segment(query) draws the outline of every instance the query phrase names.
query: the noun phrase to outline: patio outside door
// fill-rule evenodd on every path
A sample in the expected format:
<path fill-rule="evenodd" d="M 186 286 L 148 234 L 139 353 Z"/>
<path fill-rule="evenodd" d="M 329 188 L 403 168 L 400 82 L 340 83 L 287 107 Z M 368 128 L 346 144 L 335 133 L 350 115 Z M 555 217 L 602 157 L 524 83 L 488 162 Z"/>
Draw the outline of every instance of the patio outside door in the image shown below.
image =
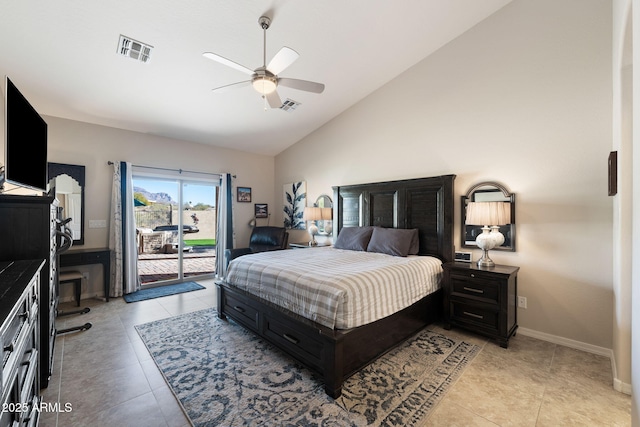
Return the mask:
<path fill-rule="evenodd" d="M 143 287 L 176 283 L 204 276 L 212 275 L 215 271 L 215 254 L 217 211 L 215 204 L 217 187 L 215 182 L 147 176 L 146 174 L 133 176 L 138 250 L 138 269 Z"/>

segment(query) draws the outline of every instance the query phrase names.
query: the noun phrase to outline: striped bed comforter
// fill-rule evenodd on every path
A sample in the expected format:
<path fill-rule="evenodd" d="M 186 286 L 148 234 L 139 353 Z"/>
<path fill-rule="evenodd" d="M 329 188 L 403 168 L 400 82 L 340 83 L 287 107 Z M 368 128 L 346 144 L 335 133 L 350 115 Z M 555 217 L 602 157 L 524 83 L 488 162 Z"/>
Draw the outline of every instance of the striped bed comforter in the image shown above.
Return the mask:
<path fill-rule="evenodd" d="M 397 257 L 384 254 L 336 249 L 331 247 L 299 249 L 265 252 L 242 256 L 231 261 L 225 281 L 230 285 L 239 288 L 325 326 L 336 329 L 347 329 L 367 324 L 390 315 L 411 305 L 427 295 L 439 289 L 442 272 L 441 261 L 434 257 L 422 256 Z"/>

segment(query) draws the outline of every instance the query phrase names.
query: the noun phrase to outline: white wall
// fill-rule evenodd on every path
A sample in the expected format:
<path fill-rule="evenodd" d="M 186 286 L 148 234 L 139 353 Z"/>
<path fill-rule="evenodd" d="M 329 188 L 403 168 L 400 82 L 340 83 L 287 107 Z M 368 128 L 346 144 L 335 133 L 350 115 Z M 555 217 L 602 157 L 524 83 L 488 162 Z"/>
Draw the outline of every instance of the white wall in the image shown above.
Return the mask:
<path fill-rule="evenodd" d="M 500 181 L 517 195 L 517 253 L 492 251 L 495 262 L 520 266 L 519 294 L 528 298 L 528 309 L 518 309 L 519 324 L 523 328 L 604 349 L 612 349 L 613 292 L 612 287 L 612 200 L 607 195 L 607 158 L 612 145 L 611 32 L 611 3 L 598 0 L 516 0 L 287 150 L 276 156 L 275 192 L 281 191 L 283 183 L 306 179 L 310 199 L 332 190 L 330 186 L 456 173 L 456 192 L 458 197 L 479 181 Z M 460 222 L 459 200 L 456 196 L 456 224 Z M 460 230 L 456 225 L 455 243 L 459 246 Z"/>
<path fill-rule="evenodd" d="M 632 226 L 633 218 L 632 173 L 633 169 L 632 158 L 632 53 L 630 2 L 626 0 L 621 1 L 615 0 L 613 4 L 612 76 L 613 98 L 613 141 L 612 150 L 617 152 L 618 161 L 617 170 L 618 192 L 613 198 L 613 284 L 614 296 L 613 331 L 612 335 L 613 341 L 614 364 L 618 378 L 614 380 L 614 388 L 627 393 L 631 393 L 631 320 L 632 306 L 631 301 L 632 291 Z"/>
<path fill-rule="evenodd" d="M 631 81 L 632 90 L 631 123 L 630 128 L 632 144 L 631 175 L 632 189 L 627 197 L 631 197 L 632 230 L 631 253 L 632 251 L 631 268 L 631 330 L 632 388 L 635 392 L 632 395 L 632 408 L 631 413 L 633 426 L 640 426 L 640 373 L 636 363 L 640 358 L 640 217 L 638 213 L 640 209 L 640 132 L 633 132 L 633 129 L 640 129 L 640 108 L 634 106 L 640 99 L 640 67 L 633 68 L 633 64 L 640 64 L 640 31 L 636 31 L 640 27 L 640 0 L 614 0 L 615 21 L 614 35 L 618 37 L 614 46 L 618 49 L 625 51 L 631 45 Z M 632 34 L 630 40 L 620 41 L 623 35 Z M 629 86 L 623 86 L 626 90 Z"/>

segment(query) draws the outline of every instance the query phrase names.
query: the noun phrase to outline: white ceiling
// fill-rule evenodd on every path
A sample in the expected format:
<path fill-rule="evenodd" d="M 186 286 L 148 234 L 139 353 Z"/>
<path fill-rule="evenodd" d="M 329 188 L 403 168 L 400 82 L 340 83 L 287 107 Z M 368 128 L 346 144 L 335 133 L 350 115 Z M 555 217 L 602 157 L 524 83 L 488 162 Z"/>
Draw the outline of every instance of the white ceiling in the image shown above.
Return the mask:
<path fill-rule="evenodd" d="M 375 90 L 505 5 L 512 0 L 261 0 L 193 0 L 180 2 L 173 0 L 63 0 L 49 1 L 27 0 L 0 0 L 0 75 L 7 75 L 41 114 L 65 118 L 246 151 L 274 155 L 292 145 Z M 262 65 L 263 33 L 257 22 L 262 14 L 272 18 L 271 28 L 267 32 L 267 62 L 284 45 L 296 50 L 301 56 L 279 76 L 322 82 L 327 86 L 323 94 L 314 94 L 283 87 L 277 88 L 282 99 L 290 98 L 302 104 L 293 112 L 264 108 L 264 102 L 250 86 L 223 93 L 212 93 L 212 88 L 248 79 L 245 74 L 202 57 L 204 51 L 213 52 L 253 69 Z M 116 54 L 120 34 L 154 46 L 150 61 L 146 64 Z"/>

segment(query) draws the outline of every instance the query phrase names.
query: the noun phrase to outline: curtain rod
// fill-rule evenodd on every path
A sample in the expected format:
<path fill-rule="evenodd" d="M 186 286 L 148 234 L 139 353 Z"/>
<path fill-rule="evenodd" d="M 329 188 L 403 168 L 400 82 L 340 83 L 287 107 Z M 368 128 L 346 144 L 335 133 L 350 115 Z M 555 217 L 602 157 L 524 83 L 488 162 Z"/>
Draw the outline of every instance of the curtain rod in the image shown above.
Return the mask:
<path fill-rule="evenodd" d="M 175 169 L 156 167 L 137 165 L 132 165 L 132 166 L 140 168 L 169 171 L 173 172 L 177 172 L 181 174 L 184 172 L 191 173 L 207 175 L 215 175 L 219 176 L 222 174 L 216 173 L 211 173 L 195 171 L 192 171 L 180 169 Z M 112 161 L 108 161 L 107 163 L 108 165 L 112 165 L 115 163 Z M 232 175 L 234 179 L 235 177 L 236 179 L 236 175 Z"/>

